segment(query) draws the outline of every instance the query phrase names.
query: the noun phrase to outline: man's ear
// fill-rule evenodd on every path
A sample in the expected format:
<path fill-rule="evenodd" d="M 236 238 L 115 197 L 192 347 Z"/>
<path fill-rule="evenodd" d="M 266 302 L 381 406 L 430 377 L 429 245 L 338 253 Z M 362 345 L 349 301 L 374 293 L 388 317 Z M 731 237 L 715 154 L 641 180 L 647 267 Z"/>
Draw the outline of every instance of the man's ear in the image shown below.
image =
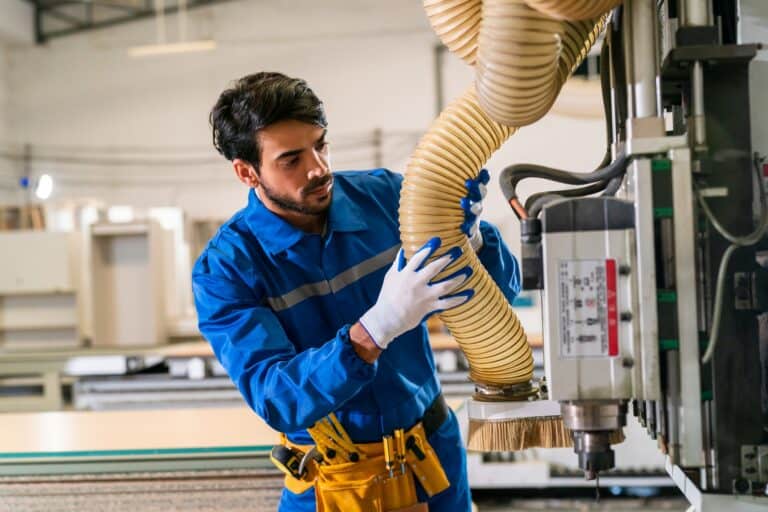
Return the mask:
<path fill-rule="evenodd" d="M 248 162 L 244 160 L 235 158 L 232 162 L 235 173 L 237 177 L 242 183 L 251 188 L 256 188 L 260 185 L 258 174 L 255 168 Z"/>

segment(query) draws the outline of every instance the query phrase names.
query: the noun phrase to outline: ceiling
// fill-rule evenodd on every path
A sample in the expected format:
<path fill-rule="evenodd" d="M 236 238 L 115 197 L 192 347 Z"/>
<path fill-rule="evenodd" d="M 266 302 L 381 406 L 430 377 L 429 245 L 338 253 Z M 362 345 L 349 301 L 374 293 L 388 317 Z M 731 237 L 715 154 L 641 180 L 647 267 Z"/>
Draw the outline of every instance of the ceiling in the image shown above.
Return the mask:
<path fill-rule="evenodd" d="M 85 31 L 103 28 L 150 17 L 155 15 L 155 1 L 151 0 L 25 0 L 34 6 L 35 14 L 35 36 L 37 43 L 41 44 L 48 40 L 78 33 Z M 163 0 L 162 4 L 166 13 L 172 13 L 177 11 L 185 4 L 188 9 L 221 2 L 229 0 L 172 0 Z"/>

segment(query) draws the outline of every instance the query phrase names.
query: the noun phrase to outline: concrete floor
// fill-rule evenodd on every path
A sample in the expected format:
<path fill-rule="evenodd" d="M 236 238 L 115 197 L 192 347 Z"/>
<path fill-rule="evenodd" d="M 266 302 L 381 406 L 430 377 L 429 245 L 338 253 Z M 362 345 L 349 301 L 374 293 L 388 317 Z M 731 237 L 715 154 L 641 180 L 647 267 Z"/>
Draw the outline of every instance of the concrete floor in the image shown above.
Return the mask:
<path fill-rule="evenodd" d="M 0 512 L 212 512 L 216 511 L 239 512 L 275 511 L 283 483 L 282 477 L 275 475 L 275 471 L 255 469 L 196 472 L 109 474 L 36 477 L 0 477 Z M 614 496 L 605 488 L 600 502 L 596 504 L 593 491 L 560 489 L 548 489 L 541 491 L 478 491 L 472 494 L 479 512 L 533 512 L 544 511 L 559 512 L 608 511 L 615 512 L 686 511 L 689 505 L 670 489 L 664 495 L 651 498 Z"/>

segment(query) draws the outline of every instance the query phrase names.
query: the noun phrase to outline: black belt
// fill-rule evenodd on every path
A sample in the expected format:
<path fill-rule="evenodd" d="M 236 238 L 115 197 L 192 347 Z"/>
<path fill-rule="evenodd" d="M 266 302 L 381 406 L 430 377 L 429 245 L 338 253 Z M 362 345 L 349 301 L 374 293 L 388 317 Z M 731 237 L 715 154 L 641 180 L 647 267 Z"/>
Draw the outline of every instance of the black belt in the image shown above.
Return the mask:
<path fill-rule="evenodd" d="M 426 410 L 421 420 L 425 433 L 428 437 L 442 426 L 449 416 L 449 407 L 442 393 L 440 393 Z"/>

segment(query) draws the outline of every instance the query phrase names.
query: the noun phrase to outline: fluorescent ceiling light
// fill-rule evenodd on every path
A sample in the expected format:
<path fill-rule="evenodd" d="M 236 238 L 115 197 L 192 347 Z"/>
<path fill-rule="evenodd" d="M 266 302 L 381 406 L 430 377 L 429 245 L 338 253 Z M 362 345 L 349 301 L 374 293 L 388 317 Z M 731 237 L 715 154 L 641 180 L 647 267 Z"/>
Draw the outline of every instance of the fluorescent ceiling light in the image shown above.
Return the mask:
<path fill-rule="evenodd" d="M 200 40 L 198 41 L 191 41 L 175 43 L 158 44 L 135 46 L 128 49 L 129 56 L 134 57 L 143 57 L 188 53 L 214 50 L 217 46 L 216 40 Z"/>
<path fill-rule="evenodd" d="M 107 217 L 109 222 L 116 223 L 123 223 L 132 222 L 134 219 L 134 212 L 132 206 L 113 206 L 108 208 L 107 213 Z"/>
<path fill-rule="evenodd" d="M 44 174 L 38 179 L 37 186 L 35 192 L 36 196 L 41 200 L 45 200 L 49 198 L 52 192 L 53 188 L 53 181 L 50 175 Z"/>

